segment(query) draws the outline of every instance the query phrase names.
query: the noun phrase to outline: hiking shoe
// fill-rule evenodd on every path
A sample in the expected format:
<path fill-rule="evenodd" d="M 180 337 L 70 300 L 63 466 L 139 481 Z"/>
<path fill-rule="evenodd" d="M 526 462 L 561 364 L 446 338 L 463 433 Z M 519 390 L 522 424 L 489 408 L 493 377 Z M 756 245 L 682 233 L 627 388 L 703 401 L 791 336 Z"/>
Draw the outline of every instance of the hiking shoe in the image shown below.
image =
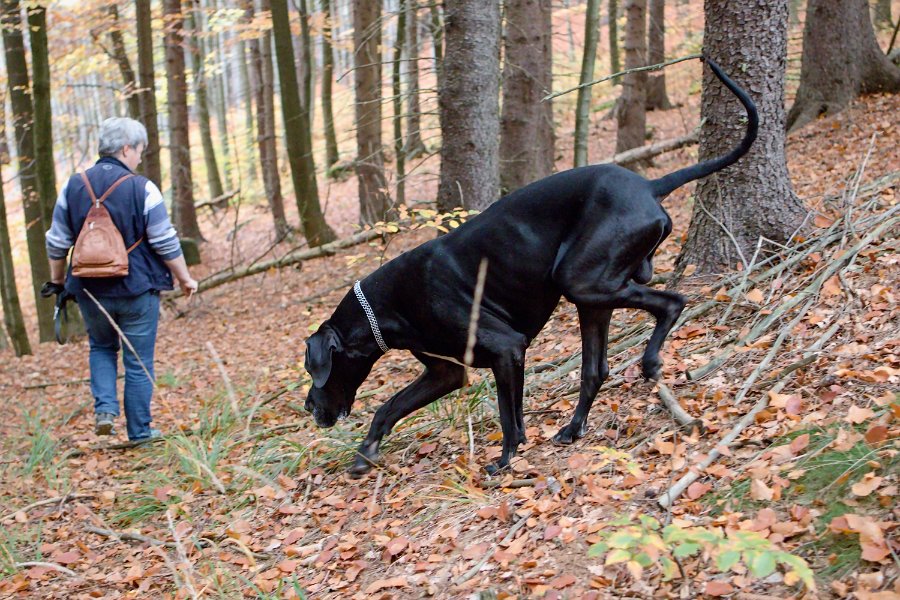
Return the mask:
<path fill-rule="evenodd" d="M 158 429 L 150 429 L 149 435 L 145 437 L 138 438 L 131 440 L 134 444 L 138 444 L 152 441 L 163 437 L 162 432 Z"/>
<path fill-rule="evenodd" d="M 110 413 L 97 413 L 95 417 L 95 433 L 98 435 L 106 436 L 114 434 L 114 423 L 115 415 Z"/>

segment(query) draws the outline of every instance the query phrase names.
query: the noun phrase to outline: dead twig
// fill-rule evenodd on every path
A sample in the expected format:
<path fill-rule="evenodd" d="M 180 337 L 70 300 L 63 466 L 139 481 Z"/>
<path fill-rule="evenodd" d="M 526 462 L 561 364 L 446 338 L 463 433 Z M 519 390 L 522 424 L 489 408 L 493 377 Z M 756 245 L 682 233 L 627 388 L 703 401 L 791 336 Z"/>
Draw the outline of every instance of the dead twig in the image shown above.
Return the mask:
<path fill-rule="evenodd" d="M 55 563 L 35 561 L 30 561 L 26 562 L 18 562 L 13 564 L 17 568 L 21 568 L 38 567 L 50 569 L 63 573 L 74 578 L 81 578 L 77 573 L 73 571 Z"/>
<path fill-rule="evenodd" d="M 669 388 L 664 383 L 660 382 L 657 385 L 657 391 L 660 398 L 665 406 L 682 428 L 689 431 L 695 427 L 702 431 L 703 425 L 700 419 L 692 417 L 681 406 L 677 399 Z"/>
<path fill-rule="evenodd" d="M 44 506 L 55 504 L 59 504 L 60 506 L 71 500 L 91 499 L 95 497 L 93 494 L 71 494 L 60 497 L 54 497 L 38 501 L 4 515 L 0 519 L 1 522 L 14 517 L 17 513 L 22 512 L 27 514 L 30 510 Z"/>

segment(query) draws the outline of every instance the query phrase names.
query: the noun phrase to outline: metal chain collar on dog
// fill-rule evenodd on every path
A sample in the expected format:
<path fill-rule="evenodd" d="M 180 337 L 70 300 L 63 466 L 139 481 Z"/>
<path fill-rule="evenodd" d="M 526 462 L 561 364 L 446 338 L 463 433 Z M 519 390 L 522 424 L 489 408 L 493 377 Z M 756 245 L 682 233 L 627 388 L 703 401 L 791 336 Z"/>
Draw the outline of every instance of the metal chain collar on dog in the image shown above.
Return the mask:
<path fill-rule="evenodd" d="M 390 349 L 386 344 L 383 338 L 374 313 L 370 305 L 364 295 L 361 289 L 360 282 L 357 280 L 354 285 L 353 289 L 357 298 L 365 313 L 370 324 L 371 329 L 378 345 L 383 353 L 387 353 Z"/>

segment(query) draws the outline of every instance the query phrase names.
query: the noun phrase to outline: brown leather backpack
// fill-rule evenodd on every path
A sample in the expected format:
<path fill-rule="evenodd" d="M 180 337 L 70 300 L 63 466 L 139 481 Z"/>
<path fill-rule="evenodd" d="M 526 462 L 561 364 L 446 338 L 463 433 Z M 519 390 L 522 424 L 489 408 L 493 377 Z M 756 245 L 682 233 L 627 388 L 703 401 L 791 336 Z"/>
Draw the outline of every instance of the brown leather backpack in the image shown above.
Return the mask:
<path fill-rule="evenodd" d="M 81 176 L 92 201 L 92 205 L 89 211 L 76 241 L 72 257 L 72 274 L 77 277 L 94 278 L 127 276 L 129 272 L 129 263 L 128 256 L 141 242 L 143 238 L 138 239 L 127 251 L 121 233 L 112 220 L 109 212 L 103 203 L 120 184 L 135 175 L 127 174 L 118 179 L 98 200 L 85 172 L 81 172 Z"/>

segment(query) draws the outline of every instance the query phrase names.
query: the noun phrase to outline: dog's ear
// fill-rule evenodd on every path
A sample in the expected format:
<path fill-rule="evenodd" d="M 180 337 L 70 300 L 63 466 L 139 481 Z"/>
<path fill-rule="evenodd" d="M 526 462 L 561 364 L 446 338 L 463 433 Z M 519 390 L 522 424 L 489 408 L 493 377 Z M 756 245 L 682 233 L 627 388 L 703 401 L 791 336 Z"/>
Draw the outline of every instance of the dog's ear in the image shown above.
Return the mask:
<path fill-rule="evenodd" d="M 325 324 L 306 341 L 307 346 L 305 364 L 306 369 L 312 377 L 314 386 L 320 388 L 324 386 L 328 379 L 332 368 L 332 353 L 336 350 L 341 351 L 341 343 L 335 331 Z"/>

